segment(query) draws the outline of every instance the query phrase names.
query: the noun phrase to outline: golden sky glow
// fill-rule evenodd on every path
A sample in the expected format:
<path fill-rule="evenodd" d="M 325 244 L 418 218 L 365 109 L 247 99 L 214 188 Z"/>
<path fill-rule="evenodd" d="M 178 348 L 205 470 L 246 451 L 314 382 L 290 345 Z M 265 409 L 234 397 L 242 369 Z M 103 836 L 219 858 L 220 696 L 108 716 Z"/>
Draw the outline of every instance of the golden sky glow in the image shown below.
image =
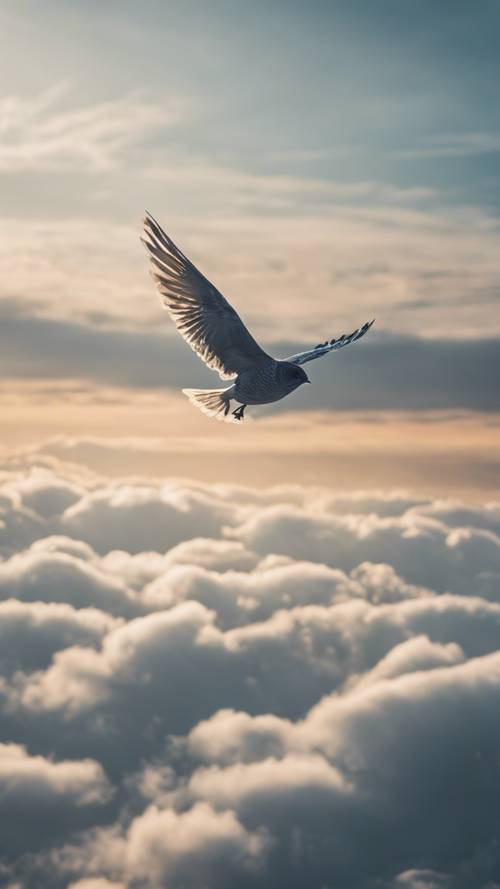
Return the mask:
<path fill-rule="evenodd" d="M 193 410 L 183 396 L 154 391 L 84 386 L 77 381 L 60 383 L 43 382 L 18 384 L 0 395 L 0 409 L 4 417 L 3 444 L 8 452 L 36 450 L 113 475 L 137 474 L 147 476 L 192 476 L 204 481 L 239 481 L 259 485 L 297 483 L 332 486 L 343 489 L 357 487 L 373 489 L 391 486 L 478 497 L 498 494 L 498 443 L 500 420 L 499 415 L 460 411 L 392 411 L 337 412 L 305 411 L 248 420 L 243 428 L 208 422 L 204 416 Z"/>

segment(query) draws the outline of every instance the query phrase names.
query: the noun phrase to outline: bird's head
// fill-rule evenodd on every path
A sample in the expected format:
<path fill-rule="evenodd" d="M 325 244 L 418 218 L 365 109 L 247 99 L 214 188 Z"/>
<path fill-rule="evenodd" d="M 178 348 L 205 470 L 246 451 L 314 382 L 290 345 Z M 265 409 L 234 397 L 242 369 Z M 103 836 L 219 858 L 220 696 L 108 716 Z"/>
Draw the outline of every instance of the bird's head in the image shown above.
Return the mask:
<path fill-rule="evenodd" d="M 305 383 L 310 383 L 309 379 L 303 368 L 297 365 L 290 365 L 290 377 L 297 387 Z"/>

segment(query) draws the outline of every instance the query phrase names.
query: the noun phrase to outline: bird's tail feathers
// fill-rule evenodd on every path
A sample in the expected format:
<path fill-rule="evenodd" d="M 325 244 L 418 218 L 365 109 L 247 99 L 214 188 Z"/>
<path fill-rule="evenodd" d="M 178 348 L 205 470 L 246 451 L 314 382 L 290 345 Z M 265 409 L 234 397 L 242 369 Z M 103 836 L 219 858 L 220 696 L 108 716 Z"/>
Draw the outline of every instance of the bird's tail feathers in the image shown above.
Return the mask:
<path fill-rule="evenodd" d="M 187 396 L 191 403 L 195 405 L 206 415 L 221 421 L 230 423 L 237 422 L 236 418 L 229 412 L 230 399 L 227 394 L 230 389 L 215 389 L 211 390 L 195 389 L 182 389 L 183 393 Z"/>

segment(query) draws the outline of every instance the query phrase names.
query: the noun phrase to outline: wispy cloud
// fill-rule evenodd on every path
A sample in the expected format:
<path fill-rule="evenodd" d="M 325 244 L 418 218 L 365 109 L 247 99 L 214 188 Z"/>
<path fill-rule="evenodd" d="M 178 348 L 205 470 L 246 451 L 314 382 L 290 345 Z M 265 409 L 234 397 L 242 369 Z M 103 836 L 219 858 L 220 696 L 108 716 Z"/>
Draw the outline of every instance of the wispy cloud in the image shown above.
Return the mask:
<path fill-rule="evenodd" d="M 397 197 L 367 196 L 368 186 L 323 189 L 300 180 L 294 184 L 286 179 L 262 177 L 259 186 L 250 175 L 245 187 L 240 176 L 211 178 L 195 170 L 189 186 L 187 170 L 173 171 L 167 184 L 156 180 L 126 210 L 122 223 L 93 216 L 50 220 L 0 218 L 0 298 L 37 302 L 39 314 L 112 326 L 156 327 L 163 320 L 139 242 L 140 212 L 146 201 L 181 247 L 236 307 L 258 336 L 286 339 L 316 340 L 338 334 L 375 315 L 380 329 L 439 336 L 486 336 L 500 333 L 491 305 L 499 289 L 498 220 L 484 212 L 454 208 L 453 213 L 437 205 L 417 208 Z M 261 205 L 268 200 L 286 206 L 286 211 Z M 251 214 L 238 201 L 257 202 Z"/>
<path fill-rule="evenodd" d="M 425 187 L 400 187 L 391 184 L 372 181 L 339 181 L 312 176 L 299 176 L 286 173 L 256 173 L 226 165 L 176 158 L 174 163 L 171 157 L 168 162 L 152 163 L 144 170 L 144 178 L 176 189 L 183 188 L 187 191 L 195 187 L 204 191 L 212 190 L 216 187 L 222 191 L 222 200 L 230 201 L 237 207 L 257 208 L 264 211 L 273 209 L 288 210 L 313 206 L 317 209 L 330 207 L 334 204 L 359 203 L 398 205 L 416 204 L 433 201 L 437 196 L 433 189 Z"/>
<path fill-rule="evenodd" d="M 94 171 L 107 170 L 119 162 L 128 148 L 165 126 L 178 120 L 181 113 L 181 102 L 157 103 L 136 91 L 116 99 L 72 107 L 70 86 L 56 85 L 34 98 L 23 98 L 19 96 L 8 96 L 0 100 L 0 172 L 9 172 L 46 169 L 62 171 L 75 168 Z"/>
<path fill-rule="evenodd" d="M 394 152 L 396 156 L 410 159 L 450 157 L 467 157 L 477 155 L 494 154 L 500 152 L 500 132 L 464 132 L 460 133 L 435 135 L 427 138 L 422 144 L 414 148 Z"/>

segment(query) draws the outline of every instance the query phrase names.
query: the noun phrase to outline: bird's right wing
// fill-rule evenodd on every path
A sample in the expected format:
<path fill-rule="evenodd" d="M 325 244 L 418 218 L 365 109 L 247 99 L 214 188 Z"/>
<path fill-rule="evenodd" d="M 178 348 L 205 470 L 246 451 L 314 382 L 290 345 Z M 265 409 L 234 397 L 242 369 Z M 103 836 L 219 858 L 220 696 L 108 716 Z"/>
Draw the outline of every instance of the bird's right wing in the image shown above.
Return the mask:
<path fill-rule="evenodd" d="M 148 213 L 145 218 L 142 240 L 150 255 L 152 276 L 156 282 L 162 301 L 184 339 L 211 369 L 218 371 L 221 379 L 228 379 L 265 360 L 271 360 L 251 335 L 237 313 L 217 289 L 208 281 L 176 246 Z"/>
<path fill-rule="evenodd" d="M 348 335 L 344 334 L 337 338 L 320 344 L 309 350 L 290 356 L 283 360 L 289 363 L 300 365 L 320 357 L 327 354 L 331 351 L 339 349 L 360 339 L 370 328 L 375 320 L 366 323 Z"/>

